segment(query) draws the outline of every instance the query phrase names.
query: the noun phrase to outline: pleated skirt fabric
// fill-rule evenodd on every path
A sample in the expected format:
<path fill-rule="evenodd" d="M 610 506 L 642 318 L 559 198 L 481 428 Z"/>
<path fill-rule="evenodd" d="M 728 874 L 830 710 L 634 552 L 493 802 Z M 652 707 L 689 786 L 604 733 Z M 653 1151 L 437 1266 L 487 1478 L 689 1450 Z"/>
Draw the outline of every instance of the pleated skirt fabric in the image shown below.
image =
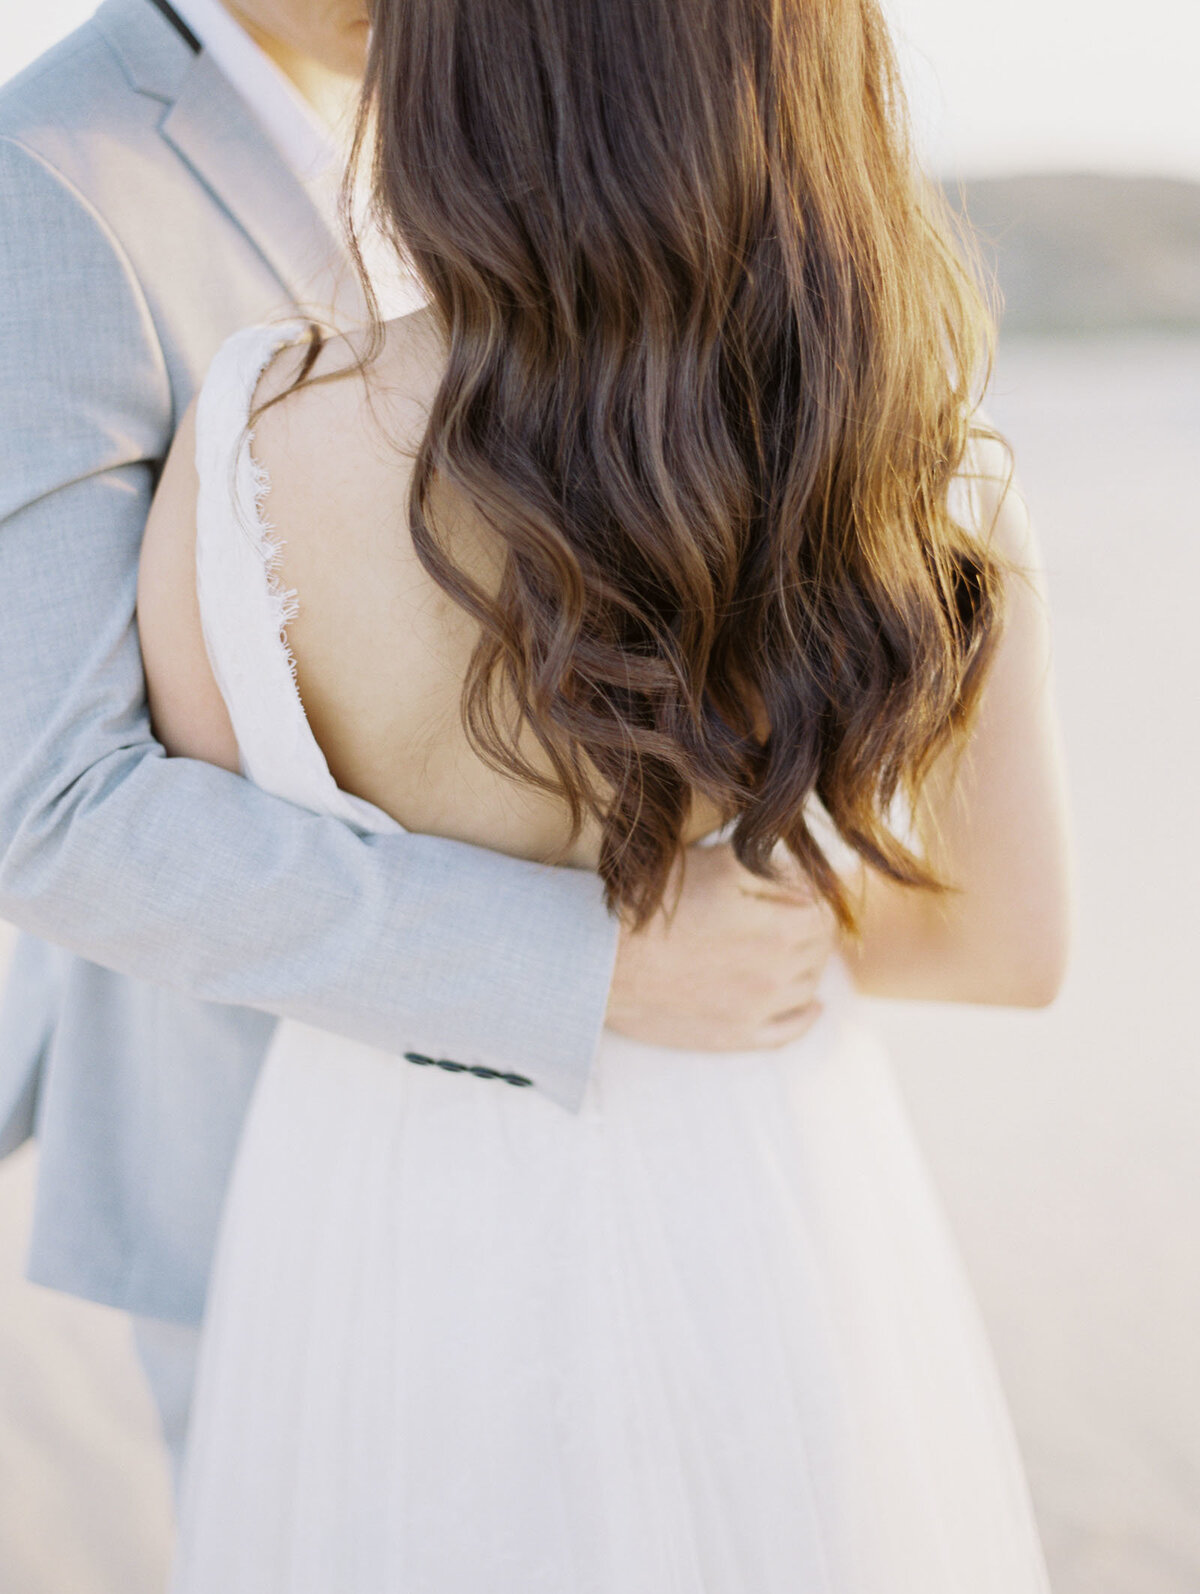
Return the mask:
<path fill-rule="evenodd" d="M 581 1112 L 571 1115 L 534 1090 L 430 1068 L 294 1023 L 280 1024 L 252 1104 L 225 1211 L 205 1327 L 182 1499 L 172 1594 L 1044 1594 L 1049 1586 L 1011 1424 L 971 1291 L 881 1048 L 863 1024 L 837 964 L 825 980 L 826 1013 L 805 1039 L 778 1052 L 731 1055 L 649 1048 L 606 1033 Z"/>

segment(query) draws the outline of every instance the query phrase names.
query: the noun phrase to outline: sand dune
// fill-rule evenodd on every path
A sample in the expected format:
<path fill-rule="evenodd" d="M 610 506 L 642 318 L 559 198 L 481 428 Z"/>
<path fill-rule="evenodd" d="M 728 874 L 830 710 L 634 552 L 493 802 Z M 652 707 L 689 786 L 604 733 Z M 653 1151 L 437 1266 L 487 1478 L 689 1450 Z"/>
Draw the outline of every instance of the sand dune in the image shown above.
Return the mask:
<path fill-rule="evenodd" d="M 1200 329 L 1200 183 L 1161 177 L 1130 177 L 1102 174 L 1039 173 L 974 180 L 953 196 L 965 209 L 982 242 L 985 261 L 995 272 L 1003 294 L 1005 335 L 1067 332 L 1092 334 L 1123 329 Z"/>
<path fill-rule="evenodd" d="M 1200 1326 L 1200 1268 L 1194 1236 L 1200 1224 L 1200 1089 L 1193 995 L 1200 958 L 1197 899 L 1195 683 L 1200 660 L 1193 606 L 1200 583 L 1200 514 L 1194 477 L 1200 424 L 1200 339 L 1140 338 L 1010 343 L 1002 358 L 991 410 L 1011 436 L 1049 555 L 1057 620 L 1058 674 L 1079 832 L 1081 918 L 1073 973 L 1056 1008 L 1036 1014 L 878 1006 L 910 1104 L 985 1310 L 1027 1460 L 1058 1594 L 1194 1594 L 1200 1583 L 1200 1385 L 1195 1348 Z M 167 1485 L 121 1317 L 23 1284 L 18 1274 L 34 1163 L 26 1152 L 0 1169 L 0 1587 L 24 1594 L 142 1594 L 160 1586 L 167 1549 Z"/>

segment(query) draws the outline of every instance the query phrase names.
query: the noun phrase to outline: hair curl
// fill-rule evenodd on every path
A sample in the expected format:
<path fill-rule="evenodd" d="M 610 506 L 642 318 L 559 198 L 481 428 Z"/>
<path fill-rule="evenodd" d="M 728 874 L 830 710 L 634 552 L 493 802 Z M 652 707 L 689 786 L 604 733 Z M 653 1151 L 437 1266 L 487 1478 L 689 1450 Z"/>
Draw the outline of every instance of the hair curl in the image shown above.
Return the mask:
<path fill-rule="evenodd" d="M 784 843 L 849 928 L 854 909 L 805 812 L 814 794 L 848 846 L 894 881 L 943 887 L 887 821 L 895 798 L 914 799 L 935 757 L 969 727 L 1001 618 L 1003 566 L 978 530 L 953 518 L 947 491 L 981 425 L 974 412 L 991 367 L 993 322 L 942 194 L 917 169 L 890 40 L 876 0 L 377 0 L 355 153 L 369 149 L 375 214 L 426 285 L 449 355 L 412 475 L 408 522 L 427 572 L 482 628 L 463 690 L 464 726 L 489 763 L 566 799 L 574 838 L 587 815 L 599 823 L 606 900 L 640 925 L 662 902 L 695 793 L 733 821 L 732 847 L 748 869 L 770 878 L 775 845 Z M 442 487 L 465 503 L 505 550 L 499 588 L 487 591 L 451 557 L 435 505 Z M 536 769 L 516 746 L 526 726 L 553 769 Z"/>

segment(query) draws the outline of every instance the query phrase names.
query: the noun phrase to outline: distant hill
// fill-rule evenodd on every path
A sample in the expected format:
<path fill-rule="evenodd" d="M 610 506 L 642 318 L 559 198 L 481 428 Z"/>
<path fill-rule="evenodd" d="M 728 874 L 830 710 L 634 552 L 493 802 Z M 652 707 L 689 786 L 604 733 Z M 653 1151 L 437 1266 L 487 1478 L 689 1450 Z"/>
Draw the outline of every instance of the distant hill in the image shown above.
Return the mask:
<path fill-rule="evenodd" d="M 1200 329 L 1200 184 L 1181 180 L 1078 174 L 1033 174 L 1001 178 L 977 179 L 965 184 L 966 211 L 982 241 L 985 261 L 995 272 L 1006 302 L 1002 322 L 1005 332 L 1089 332 L 1131 328 Z"/>

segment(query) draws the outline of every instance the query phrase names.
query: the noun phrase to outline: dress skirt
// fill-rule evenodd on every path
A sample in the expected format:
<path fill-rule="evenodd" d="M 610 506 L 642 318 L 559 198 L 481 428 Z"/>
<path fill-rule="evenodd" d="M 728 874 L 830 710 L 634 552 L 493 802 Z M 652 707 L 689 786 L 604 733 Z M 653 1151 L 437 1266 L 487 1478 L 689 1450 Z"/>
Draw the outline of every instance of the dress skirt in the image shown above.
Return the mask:
<path fill-rule="evenodd" d="M 825 1014 L 805 1038 L 779 1051 L 729 1055 L 648 1047 L 606 1032 L 581 1111 L 572 1115 L 535 1090 L 416 1064 L 293 1022 L 280 1023 L 253 1100 L 223 1217 L 184 1473 L 173 1594 L 1044 1594 L 1048 1583 L 1012 1428 L 974 1300 L 882 1049 L 860 1018 L 843 968 L 834 963 L 824 981 Z"/>

